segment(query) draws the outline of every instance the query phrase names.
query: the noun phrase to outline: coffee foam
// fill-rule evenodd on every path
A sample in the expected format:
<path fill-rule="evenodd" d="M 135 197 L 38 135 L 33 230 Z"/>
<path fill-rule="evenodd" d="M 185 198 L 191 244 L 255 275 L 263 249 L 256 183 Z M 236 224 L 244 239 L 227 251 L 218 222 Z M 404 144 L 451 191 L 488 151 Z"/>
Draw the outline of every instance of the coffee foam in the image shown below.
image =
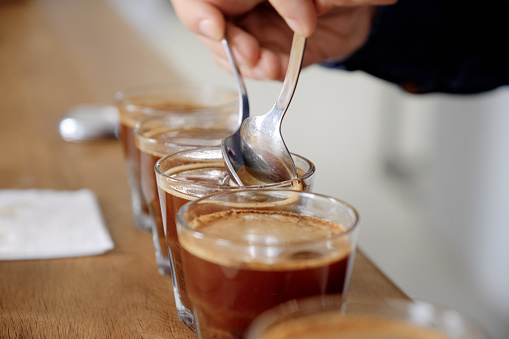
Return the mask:
<path fill-rule="evenodd" d="M 344 227 L 338 223 L 314 217 L 296 214 L 290 212 L 259 210 L 229 210 L 200 216 L 189 223 L 191 228 L 203 234 L 203 239 L 193 237 L 189 232 L 183 231 L 178 235 L 181 246 L 194 255 L 208 261 L 225 266 L 238 267 L 261 270 L 287 270 L 311 268 L 321 266 L 338 261 L 348 256 L 352 252 L 352 247 L 347 235 L 342 235 L 345 231 Z M 225 240 L 230 244 L 224 246 L 218 244 Z"/>

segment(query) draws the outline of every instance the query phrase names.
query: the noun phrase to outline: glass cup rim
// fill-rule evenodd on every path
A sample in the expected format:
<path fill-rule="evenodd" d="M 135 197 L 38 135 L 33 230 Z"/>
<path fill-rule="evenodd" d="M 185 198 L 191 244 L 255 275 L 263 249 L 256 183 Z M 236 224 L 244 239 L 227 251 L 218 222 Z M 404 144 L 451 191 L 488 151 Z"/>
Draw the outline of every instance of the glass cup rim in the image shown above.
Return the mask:
<path fill-rule="evenodd" d="M 209 111 L 214 111 L 238 102 L 238 95 L 237 91 L 230 87 L 211 83 L 197 83 L 186 81 L 177 81 L 175 82 L 170 82 L 145 84 L 129 87 L 117 91 L 114 95 L 114 101 L 117 106 L 122 106 L 128 111 L 140 111 L 150 115 L 154 115 L 163 114 L 169 111 L 164 109 L 156 109 L 130 102 L 129 99 L 134 95 L 148 95 L 158 93 L 163 93 L 166 91 L 183 91 L 195 93 L 211 91 L 216 92 L 227 93 L 233 95 L 231 100 L 213 105 L 207 105 L 207 107 L 179 108 L 170 110 L 173 114 L 184 113 L 201 113 Z"/>
<path fill-rule="evenodd" d="M 278 248 L 282 247 L 306 245 L 310 244 L 327 242 L 347 236 L 357 231 L 359 227 L 359 215 L 356 209 L 350 204 L 342 200 L 326 195 L 318 193 L 292 190 L 281 188 L 264 188 L 260 189 L 242 188 L 243 189 L 219 192 L 189 201 L 182 206 L 176 214 L 177 228 L 182 228 L 194 238 L 213 240 L 221 243 L 221 245 L 254 246 L 261 248 Z M 320 239 L 304 240 L 295 241 L 290 243 L 286 243 L 268 244 L 264 242 L 247 241 L 226 239 L 211 235 L 205 232 L 201 232 L 189 227 L 188 223 L 184 220 L 184 215 L 193 205 L 202 203 L 226 195 L 237 195 L 246 194 L 250 194 L 271 193 L 300 195 L 298 196 L 308 198 L 313 197 L 339 205 L 344 206 L 353 220 L 347 225 L 343 225 L 346 230 L 332 234 Z"/>
<path fill-rule="evenodd" d="M 311 177 L 316 171 L 315 165 L 308 159 L 300 155 L 291 152 L 292 157 L 302 160 L 309 166 L 309 169 L 301 176 L 297 178 L 281 182 L 261 185 L 239 186 L 224 186 L 225 191 L 239 190 L 244 188 L 255 189 L 265 189 L 274 188 L 291 184 L 292 182 L 299 181 L 304 181 Z M 189 182 L 173 178 L 165 174 L 160 168 L 160 164 L 169 158 L 179 156 L 184 153 L 204 151 L 217 151 L 221 152 L 220 146 L 216 146 L 214 147 L 201 147 L 180 151 L 163 157 L 157 161 L 154 167 L 157 175 L 163 177 L 165 181 L 171 182 L 176 184 L 180 183 L 184 183 L 187 185 L 197 185 Z M 200 183 L 199 186 L 212 189 L 217 188 L 217 184 Z"/>
<path fill-rule="evenodd" d="M 204 146 L 196 146 L 196 144 L 190 143 L 189 144 L 183 143 L 174 142 L 166 140 L 165 139 L 162 143 L 160 139 L 151 137 L 144 135 L 144 133 L 150 130 L 140 130 L 144 125 L 145 123 L 149 123 L 153 121 L 164 120 L 169 120 L 177 118 L 180 115 L 177 113 L 176 115 L 172 114 L 169 115 L 165 114 L 161 114 L 151 115 L 146 118 L 141 120 L 134 126 L 133 131 L 135 136 L 136 142 L 141 141 L 148 144 L 153 145 L 160 143 L 165 146 L 170 147 L 181 147 L 188 148 L 182 150 L 176 153 L 188 151 L 190 150 L 189 148 L 195 149 L 197 148 L 201 148 Z M 214 110 L 203 111 L 212 115 L 214 114 Z M 183 127 L 175 128 L 175 131 L 186 129 Z M 162 156 L 165 157 L 175 154 L 173 153 L 168 155 Z M 231 133 L 235 132 L 232 128 Z"/>
<path fill-rule="evenodd" d="M 265 311 L 255 318 L 246 331 L 247 336 L 246 339 L 258 339 L 261 333 L 273 324 L 277 324 L 279 320 L 284 322 L 284 317 L 305 317 L 328 312 L 336 312 L 341 314 L 348 311 L 349 305 L 358 306 L 362 305 L 363 309 L 371 307 L 386 313 L 372 315 L 382 319 L 391 319 L 414 325 L 446 332 L 443 333 L 449 336 L 448 329 L 440 327 L 429 327 L 415 322 L 415 318 L 408 318 L 411 313 L 418 314 L 436 326 L 436 321 L 431 321 L 435 317 L 441 316 L 443 318 L 452 319 L 459 322 L 465 326 L 465 331 L 471 332 L 480 338 L 487 339 L 486 335 L 482 328 L 474 321 L 463 313 L 451 308 L 421 300 L 387 297 L 374 299 L 365 297 L 353 297 L 349 296 L 345 297 L 336 295 L 323 295 L 288 301 Z M 370 312 L 361 314 L 371 316 Z M 355 312 L 346 314 L 360 314 Z"/>

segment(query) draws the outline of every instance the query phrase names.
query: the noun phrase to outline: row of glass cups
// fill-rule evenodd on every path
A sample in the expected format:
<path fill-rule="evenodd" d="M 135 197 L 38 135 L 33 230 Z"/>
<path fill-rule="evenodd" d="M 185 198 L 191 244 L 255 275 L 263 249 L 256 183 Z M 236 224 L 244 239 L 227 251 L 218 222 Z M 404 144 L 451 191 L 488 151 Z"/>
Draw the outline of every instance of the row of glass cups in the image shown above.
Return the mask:
<path fill-rule="evenodd" d="M 345 302 L 354 260 L 359 227 L 357 212 L 351 205 L 338 199 L 311 192 L 316 168 L 312 162 L 301 156 L 292 153 L 300 176 L 292 181 L 259 186 L 239 187 L 231 184 L 225 168 L 219 145 L 222 139 L 237 129 L 239 122 L 237 97 L 234 91 L 210 85 L 181 83 L 171 85 L 142 87 L 116 93 L 116 102 L 120 112 L 120 136 L 125 154 L 134 215 L 139 227 L 152 232 L 156 259 L 160 274 L 170 276 L 179 319 L 201 338 L 242 338 L 255 318 L 274 307 L 310 297 L 331 298 L 336 302 Z M 255 326 L 249 333 L 259 333 L 266 322 Z M 254 339 L 258 334 L 249 335 Z"/>

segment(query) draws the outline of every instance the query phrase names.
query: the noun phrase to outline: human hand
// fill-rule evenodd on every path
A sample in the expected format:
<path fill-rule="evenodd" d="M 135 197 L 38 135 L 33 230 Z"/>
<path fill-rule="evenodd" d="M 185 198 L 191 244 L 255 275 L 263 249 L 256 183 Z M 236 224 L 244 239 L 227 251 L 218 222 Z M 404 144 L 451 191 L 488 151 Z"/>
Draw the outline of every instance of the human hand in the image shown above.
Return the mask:
<path fill-rule="evenodd" d="M 262 0 L 172 0 L 173 4 L 178 16 L 186 27 L 197 34 L 205 45 L 212 53 L 216 61 L 226 69 L 230 67 L 220 41 L 226 31 L 241 72 L 246 77 L 257 79 L 266 79 L 283 80 L 286 71 L 293 33 L 292 29 L 296 32 L 309 37 L 303 64 L 305 66 L 327 60 L 344 58 L 359 48 L 366 40 L 369 33 L 376 5 L 393 3 L 397 0 L 290 0 L 270 0 L 270 2 Z"/>

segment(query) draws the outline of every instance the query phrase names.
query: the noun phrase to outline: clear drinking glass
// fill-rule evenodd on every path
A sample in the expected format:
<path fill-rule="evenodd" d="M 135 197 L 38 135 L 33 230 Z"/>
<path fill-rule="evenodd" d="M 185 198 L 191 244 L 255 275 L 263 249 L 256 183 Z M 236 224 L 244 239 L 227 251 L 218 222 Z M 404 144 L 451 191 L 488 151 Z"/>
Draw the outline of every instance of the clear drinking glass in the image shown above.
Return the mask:
<path fill-rule="evenodd" d="M 136 145 L 139 151 L 140 184 L 143 198 L 147 203 L 151 221 L 156 260 L 160 274 L 165 275 L 170 275 L 170 263 L 168 253 L 164 239 L 163 224 L 154 168 L 157 161 L 164 156 L 185 150 L 208 146 L 219 146 L 223 138 L 233 133 L 238 127 L 238 112 L 234 110 L 216 110 L 204 111 L 199 114 L 166 114 L 154 116 L 141 121 L 135 126 L 134 130 Z"/>
<path fill-rule="evenodd" d="M 225 168 L 220 147 L 212 147 L 208 148 L 201 148 L 180 152 L 164 157 L 157 162 L 155 167 L 161 206 L 164 234 L 158 234 L 165 239 L 160 239 L 160 243 L 166 242 L 170 257 L 170 268 L 173 281 L 173 287 L 179 319 L 191 329 L 195 329 L 194 320 L 183 280 L 181 256 L 175 220 L 175 216 L 179 208 L 189 201 L 215 193 L 242 189 L 242 187 L 230 185 L 230 178 Z M 286 189 L 311 191 L 314 179 L 315 167 L 311 161 L 298 155 L 292 154 L 299 172 L 299 177 L 295 180 L 261 186 L 246 186 L 250 189 L 257 189 L 274 187 Z"/>
<path fill-rule="evenodd" d="M 164 114 L 169 115 L 174 115 L 183 119 L 198 118 L 203 115 L 216 114 L 227 114 L 238 113 L 238 97 L 236 91 L 208 84 L 174 83 L 170 84 L 141 86 L 116 92 L 115 102 L 120 114 L 120 121 L 119 136 L 122 144 L 125 157 L 129 184 L 131 193 L 132 208 L 138 227 L 151 232 L 152 226 L 148 205 L 142 194 L 139 161 L 140 155 L 135 143 L 134 127 L 139 122 L 147 117 Z"/>
<path fill-rule="evenodd" d="M 327 338 L 350 339 L 355 338 L 372 339 L 387 338 L 410 339 L 487 339 L 480 327 L 457 311 L 420 301 L 396 299 L 381 299 L 371 300 L 359 298 L 345 300 L 334 296 L 316 296 L 306 299 L 289 301 L 261 314 L 250 326 L 246 335 L 246 339 L 290 339 Z"/>
<path fill-rule="evenodd" d="M 344 202 L 331 197 L 313 193 L 278 189 L 261 189 L 257 190 L 243 190 L 220 193 L 193 201 L 183 206 L 177 214 L 178 235 L 181 247 L 184 277 L 196 322 L 198 338 L 242 338 L 247 327 L 261 313 L 286 301 L 318 295 L 333 295 L 342 296 L 346 294 L 353 265 L 358 231 L 358 215 L 354 208 Z"/>

